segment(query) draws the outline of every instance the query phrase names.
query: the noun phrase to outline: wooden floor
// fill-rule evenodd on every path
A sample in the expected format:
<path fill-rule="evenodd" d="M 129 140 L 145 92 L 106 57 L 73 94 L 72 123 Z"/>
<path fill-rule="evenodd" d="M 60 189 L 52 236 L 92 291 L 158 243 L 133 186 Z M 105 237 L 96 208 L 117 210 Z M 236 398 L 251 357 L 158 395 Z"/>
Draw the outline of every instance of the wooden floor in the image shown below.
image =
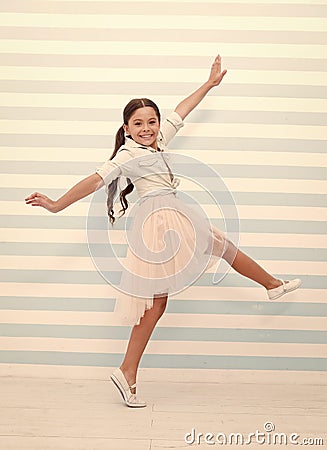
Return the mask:
<path fill-rule="evenodd" d="M 140 396 L 148 402 L 148 408 L 134 410 L 125 406 L 111 381 L 105 379 L 77 379 L 40 377 L 0 376 L 0 449 L 59 450 L 99 449 L 114 450 L 152 450 L 197 448 L 241 448 L 241 445 L 220 445 L 215 442 L 217 433 L 243 433 L 245 439 L 250 432 L 264 432 L 264 424 L 271 421 L 276 429 L 273 433 L 299 433 L 298 443 L 304 438 L 324 438 L 324 445 L 306 445 L 307 448 L 325 448 L 327 444 L 327 377 L 314 377 L 311 383 L 309 373 L 303 383 L 297 379 L 296 372 L 287 375 L 283 384 L 283 373 L 279 372 L 268 377 L 248 377 L 244 374 L 238 378 L 234 375 L 214 382 L 212 372 L 201 370 L 201 376 L 206 381 L 201 384 L 199 376 L 193 378 L 180 370 L 175 382 L 171 372 L 165 377 L 159 372 L 148 370 L 142 378 L 142 368 L 138 379 Z M 193 429 L 198 433 L 213 433 L 212 444 L 206 444 L 202 436 L 201 445 L 186 443 L 183 437 Z M 252 443 L 244 447 L 252 449 L 273 448 L 295 448 L 288 441 L 288 445 L 263 445 Z"/>

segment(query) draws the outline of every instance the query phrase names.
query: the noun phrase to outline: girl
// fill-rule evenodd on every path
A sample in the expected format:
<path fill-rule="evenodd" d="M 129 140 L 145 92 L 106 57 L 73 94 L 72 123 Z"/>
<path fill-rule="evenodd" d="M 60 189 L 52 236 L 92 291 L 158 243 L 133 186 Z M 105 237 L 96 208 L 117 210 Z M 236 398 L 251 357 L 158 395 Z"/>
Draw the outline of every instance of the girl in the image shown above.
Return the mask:
<path fill-rule="evenodd" d="M 143 407 L 147 404 L 136 396 L 136 381 L 139 362 L 155 326 L 165 310 L 169 293 L 176 292 L 180 272 L 184 281 L 200 267 L 209 268 L 212 264 L 211 256 L 224 259 L 239 273 L 257 282 L 267 290 L 268 298 L 272 300 L 298 288 L 302 282 L 298 279 L 285 281 L 276 278 L 268 273 L 254 261 L 242 252 L 216 228 L 209 225 L 195 211 L 187 207 L 176 195 L 176 188 L 178 184 L 164 158 L 159 161 L 157 157 L 167 150 L 166 145 L 183 125 L 183 120 L 201 101 L 212 88 L 219 85 L 227 71 L 221 71 L 221 59 L 219 54 L 213 62 L 208 80 L 177 106 L 174 112 L 161 123 L 160 113 L 157 106 L 150 100 L 144 98 L 131 100 L 124 110 L 124 123 L 117 132 L 115 149 L 110 159 L 94 173 L 82 180 L 65 193 L 62 197 L 55 201 L 42 194 L 36 192 L 25 198 L 26 204 L 42 207 L 53 213 L 57 213 L 73 203 L 85 197 L 106 185 L 108 196 L 107 204 L 110 223 L 114 223 L 113 199 L 117 189 L 117 184 L 121 175 L 126 177 L 128 185 L 120 194 L 123 215 L 128 207 L 126 195 L 133 191 L 135 185 L 144 213 L 144 207 L 149 214 L 140 219 L 136 212 L 133 227 L 135 245 L 140 252 L 133 252 L 128 249 L 127 259 L 130 263 L 130 270 L 123 274 L 123 284 L 133 290 L 130 297 L 133 301 L 123 303 L 116 301 L 117 309 L 121 308 L 133 327 L 125 357 L 120 367 L 111 374 L 111 379 L 119 390 L 127 406 L 132 407 Z M 146 257 L 149 250 L 151 255 L 160 255 L 164 231 L 176 229 L 182 242 L 172 258 L 166 258 L 159 263 Z M 165 234 L 166 250 L 171 251 L 177 246 L 173 236 Z M 150 282 L 151 288 L 146 293 L 141 290 L 142 278 L 148 288 Z M 188 267 L 186 274 L 181 268 L 185 263 Z M 196 240 L 192 233 L 195 228 Z"/>

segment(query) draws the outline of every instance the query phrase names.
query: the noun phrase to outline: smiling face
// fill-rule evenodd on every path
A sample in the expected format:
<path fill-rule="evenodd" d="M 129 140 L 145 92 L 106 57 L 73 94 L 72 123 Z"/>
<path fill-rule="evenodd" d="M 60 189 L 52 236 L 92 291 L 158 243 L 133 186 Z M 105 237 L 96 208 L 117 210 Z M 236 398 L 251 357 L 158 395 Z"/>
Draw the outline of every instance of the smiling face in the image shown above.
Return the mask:
<path fill-rule="evenodd" d="M 134 141 L 142 145 L 146 146 L 150 146 L 157 150 L 157 137 L 159 132 L 160 126 L 159 119 L 154 108 L 147 106 L 137 109 L 132 115 L 128 121 L 128 125 L 124 125 L 125 132 L 130 135 Z"/>

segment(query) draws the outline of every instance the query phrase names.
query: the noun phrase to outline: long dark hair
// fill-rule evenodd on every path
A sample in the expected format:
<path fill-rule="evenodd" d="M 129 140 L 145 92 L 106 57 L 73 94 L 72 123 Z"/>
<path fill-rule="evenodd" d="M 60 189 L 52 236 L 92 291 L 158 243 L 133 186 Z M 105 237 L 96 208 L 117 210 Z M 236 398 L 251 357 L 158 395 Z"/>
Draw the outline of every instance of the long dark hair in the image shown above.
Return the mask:
<path fill-rule="evenodd" d="M 158 107 L 152 100 L 145 98 L 138 99 L 132 99 L 125 107 L 123 113 L 123 121 L 125 125 L 128 125 L 128 121 L 137 109 L 145 107 L 151 107 L 154 109 L 159 122 L 160 124 L 160 112 Z M 113 208 L 113 200 L 117 190 L 118 178 L 112 181 L 108 187 L 107 205 L 109 220 L 112 225 L 114 224 L 115 220 Z M 130 194 L 134 189 L 134 185 L 128 177 L 127 179 L 128 184 L 125 189 L 120 192 L 119 197 L 122 207 L 122 209 L 118 212 L 122 212 L 121 216 L 125 214 L 125 212 L 128 207 L 128 203 L 126 197 L 126 195 Z M 125 135 L 124 128 L 122 125 L 118 130 L 116 134 L 114 151 L 110 158 L 110 160 L 114 158 L 120 148 L 124 145 L 125 141 Z"/>

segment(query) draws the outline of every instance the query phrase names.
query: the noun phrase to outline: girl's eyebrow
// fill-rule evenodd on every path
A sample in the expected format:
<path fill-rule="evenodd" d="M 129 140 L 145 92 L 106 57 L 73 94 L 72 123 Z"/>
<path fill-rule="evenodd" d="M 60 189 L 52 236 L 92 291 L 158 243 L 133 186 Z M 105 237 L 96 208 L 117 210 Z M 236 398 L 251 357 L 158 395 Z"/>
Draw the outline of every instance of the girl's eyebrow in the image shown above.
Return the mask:
<path fill-rule="evenodd" d="M 140 119 L 136 118 L 132 120 L 135 122 L 137 121 L 141 121 L 144 119 Z M 155 120 L 156 118 L 157 117 L 152 117 L 147 120 Z"/>

